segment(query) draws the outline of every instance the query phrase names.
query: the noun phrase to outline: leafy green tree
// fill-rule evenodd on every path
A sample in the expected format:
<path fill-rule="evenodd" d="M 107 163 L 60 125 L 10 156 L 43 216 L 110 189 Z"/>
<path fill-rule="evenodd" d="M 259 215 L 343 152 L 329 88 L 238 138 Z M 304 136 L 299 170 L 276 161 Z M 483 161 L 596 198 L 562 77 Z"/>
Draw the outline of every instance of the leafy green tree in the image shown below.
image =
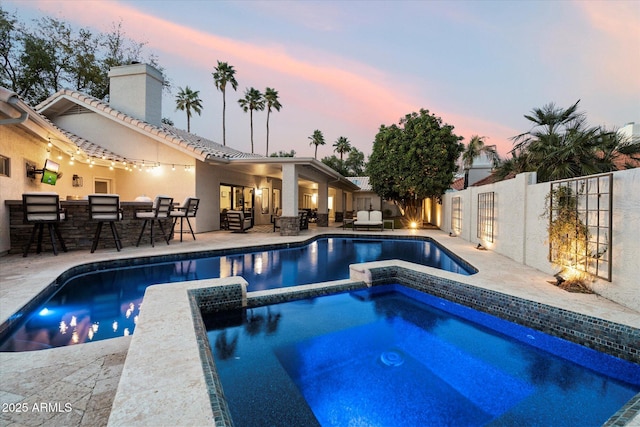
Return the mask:
<path fill-rule="evenodd" d="M 295 157 L 296 153 L 295 150 L 291 150 L 288 152 L 286 152 L 282 150 L 281 150 L 276 153 L 271 153 L 269 157 Z"/>
<path fill-rule="evenodd" d="M 400 120 L 399 125 L 381 126 L 374 142 L 373 149 L 366 168 L 373 190 L 384 199 L 393 201 L 399 208 L 402 215 L 411 220 L 418 218 L 423 199 L 432 197 L 440 198 L 449 187 L 456 171 L 456 162 L 463 150 L 462 137 L 453 134 L 453 126 L 443 123 L 441 119 L 422 108 L 419 113 L 408 114 Z"/>
<path fill-rule="evenodd" d="M 187 132 L 191 133 L 190 132 L 190 121 L 192 114 L 192 110 L 199 115 L 201 114 L 202 105 L 202 101 L 199 97 L 199 91 L 193 91 L 188 85 L 184 89 L 179 87 L 179 92 L 176 98 L 176 110 L 186 111 L 187 119 Z"/>
<path fill-rule="evenodd" d="M 69 72 L 69 78 L 73 81 L 70 87 L 75 87 L 77 90 L 95 97 L 101 99 L 105 98 L 108 93 L 108 82 L 101 66 L 100 57 L 100 52 L 101 42 L 99 37 L 95 35 L 87 29 L 79 29 L 77 37 L 71 42 L 72 50 L 72 54 L 69 60 L 68 68 Z"/>
<path fill-rule="evenodd" d="M 343 161 L 336 156 L 332 155 L 322 158 L 321 161 L 322 163 L 328 166 L 337 172 L 344 176 L 348 176 L 348 172 Z"/>
<path fill-rule="evenodd" d="M 235 78 L 235 74 L 236 72 L 233 66 L 225 62 L 217 61 L 217 66 L 212 74 L 216 88 L 222 92 L 223 98 L 223 145 L 226 146 L 226 127 L 225 123 L 226 107 L 226 92 L 227 84 L 230 84 L 234 91 L 237 90 L 238 83 Z"/>
<path fill-rule="evenodd" d="M 273 108 L 274 109 L 279 112 L 282 107 L 281 103 L 279 102 L 279 98 L 278 93 L 275 89 L 267 87 L 264 94 L 264 99 L 266 103 L 267 114 L 266 127 L 266 156 L 269 156 L 269 124 L 270 114 Z"/>
<path fill-rule="evenodd" d="M 578 110 L 578 102 L 565 109 L 556 106 L 552 103 L 532 110 L 532 114 L 524 116 L 533 124 L 531 130 L 513 137 L 514 147 L 511 153 L 513 158 L 507 160 L 498 169 L 499 176 L 528 171 L 536 171 L 538 182 L 543 182 L 617 170 L 616 159 L 622 155 L 640 162 L 640 141 L 625 140 L 616 132 L 599 126 L 589 127 L 586 123 L 586 115 Z"/>
<path fill-rule="evenodd" d="M 349 141 L 346 137 L 342 136 L 340 136 L 333 145 L 334 149 L 334 151 L 340 154 L 340 159 L 342 162 L 343 158 L 343 154 L 350 152 L 352 147 Z"/>
<path fill-rule="evenodd" d="M 67 23 L 61 20 L 48 17 L 32 21 L 31 25 L 20 22 L 16 17 L 3 10 L 0 3 L 0 84 L 14 91 L 30 104 L 35 105 L 63 87 L 68 87 L 88 94 L 102 100 L 108 98 L 109 88 L 108 72 L 113 67 L 143 61 L 141 53 L 145 43 L 138 43 L 125 37 L 121 23 L 114 24 L 111 32 L 94 34 L 88 29 L 80 29 L 76 31 Z M 165 74 L 152 54 L 148 59 L 144 60 Z"/>
<path fill-rule="evenodd" d="M 239 105 L 240 105 L 244 112 L 250 112 L 251 141 L 251 153 L 254 154 L 253 122 L 253 110 L 261 111 L 265 109 L 265 100 L 261 92 L 252 87 L 245 90 L 245 97 L 238 100 Z"/>
<path fill-rule="evenodd" d="M 330 167 L 344 176 L 361 176 L 365 174 L 365 170 L 364 153 L 360 151 L 356 148 L 352 147 L 346 160 L 340 159 L 334 155 L 322 158 L 320 161 Z"/>
<path fill-rule="evenodd" d="M 18 42 L 18 36 L 19 32 L 17 19 L 14 14 L 10 14 L 6 11 L 2 9 L 2 5 L 0 3 L 0 85 L 10 89 L 14 92 L 18 93 L 19 89 L 16 83 L 18 81 L 20 69 L 18 66 L 19 61 L 16 56 L 17 50 L 15 46 Z"/>
<path fill-rule="evenodd" d="M 315 146 L 315 151 L 314 158 L 317 159 L 317 152 L 318 146 L 326 144 L 324 138 L 323 133 L 319 130 L 316 129 L 311 136 L 307 138 L 311 141 L 310 144 Z"/>
<path fill-rule="evenodd" d="M 346 176 L 361 176 L 365 175 L 365 171 L 366 169 L 364 153 L 356 148 L 352 147 L 344 164 L 346 171 Z"/>

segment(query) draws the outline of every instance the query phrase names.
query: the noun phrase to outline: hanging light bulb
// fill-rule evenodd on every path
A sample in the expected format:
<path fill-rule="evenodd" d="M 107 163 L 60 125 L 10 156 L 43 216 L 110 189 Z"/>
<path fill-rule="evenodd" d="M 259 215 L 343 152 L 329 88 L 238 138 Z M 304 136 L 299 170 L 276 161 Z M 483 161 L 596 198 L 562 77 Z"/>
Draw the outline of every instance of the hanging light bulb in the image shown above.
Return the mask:
<path fill-rule="evenodd" d="M 172 171 L 175 171 L 175 165 L 176 164 L 172 165 Z"/>

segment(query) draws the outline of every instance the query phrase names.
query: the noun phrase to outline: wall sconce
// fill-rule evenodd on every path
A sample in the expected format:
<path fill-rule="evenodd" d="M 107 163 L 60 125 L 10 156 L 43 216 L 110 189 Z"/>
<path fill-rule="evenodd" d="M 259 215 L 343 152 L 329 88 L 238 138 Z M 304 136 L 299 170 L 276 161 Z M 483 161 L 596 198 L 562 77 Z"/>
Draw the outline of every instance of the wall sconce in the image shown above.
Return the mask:
<path fill-rule="evenodd" d="M 256 188 L 255 191 L 255 195 L 257 196 L 261 196 L 262 194 L 262 189 L 258 188 Z"/>
<path fill-rule="evenodd" d="M 72 177 L 72 186 L 75 187 L 83 187 L 83 178 L 79 176 L 76 174 L 75 173 Z"/>

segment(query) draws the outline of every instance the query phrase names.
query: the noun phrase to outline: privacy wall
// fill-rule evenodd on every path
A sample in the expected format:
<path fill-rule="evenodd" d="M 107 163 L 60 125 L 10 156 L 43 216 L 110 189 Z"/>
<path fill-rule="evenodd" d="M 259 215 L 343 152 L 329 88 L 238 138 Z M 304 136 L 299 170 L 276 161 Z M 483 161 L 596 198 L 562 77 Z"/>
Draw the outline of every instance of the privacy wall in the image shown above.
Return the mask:
<path fill-rule="evenodd" d="M 548 260 L 549 249 L 547 235 L 548 219 L 544 217 L 546 196 L 550 193 L 550 183 L 536 183 L 536 173 L 522 173 L 511 179 L 477 187 L 470 187 L 462 191 L 446 193 L 443 197 L 442 214 L 431 219 L 443 230 L 468 241 L 475 246 L 479 244 L 485 248 L 547 273 L 551 276 L 558 271 Z M 639 168 L 613 172 L 613 195 L 611 243 L 612 271 L 611 282 L 599 279 L 591 284 L 592 289 L 603 296 L 640 312 L 640 283 L 637 279 L 640 268 L 640 174 Z"/>

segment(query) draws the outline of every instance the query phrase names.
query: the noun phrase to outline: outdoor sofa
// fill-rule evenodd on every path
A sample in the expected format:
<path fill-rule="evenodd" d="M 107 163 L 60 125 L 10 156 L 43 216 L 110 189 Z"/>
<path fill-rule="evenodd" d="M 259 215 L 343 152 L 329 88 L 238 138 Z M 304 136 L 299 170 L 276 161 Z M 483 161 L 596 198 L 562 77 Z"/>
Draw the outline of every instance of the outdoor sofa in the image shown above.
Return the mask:
<path fill-rule="evenodd" d="M 384 229 L 384 225 L 382 217 L 382 212 L 377 210 L 370 211 L 358 211 L 355 220 L 352 225 L 354 230 L 356 230 L 359 228 L 380 228 L 382 232 Z"/>

